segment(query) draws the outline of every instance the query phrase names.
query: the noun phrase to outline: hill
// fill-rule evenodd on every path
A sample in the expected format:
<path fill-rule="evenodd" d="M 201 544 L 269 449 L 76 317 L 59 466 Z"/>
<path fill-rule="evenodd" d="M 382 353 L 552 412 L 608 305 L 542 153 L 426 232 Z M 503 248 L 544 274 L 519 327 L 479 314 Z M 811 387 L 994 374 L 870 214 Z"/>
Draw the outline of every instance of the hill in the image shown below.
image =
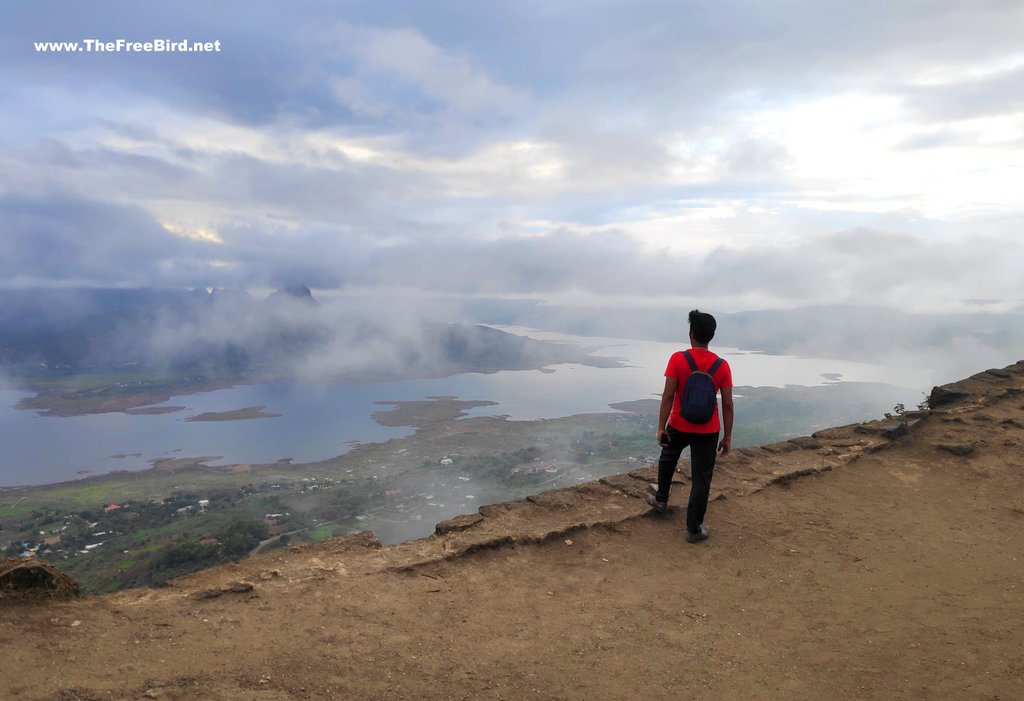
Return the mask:
<path fill-rule="evenodd" d="M 708 522 L 713 537 L 701 545 L 684 543 L 680 507 L 663 518 L 651 515 L 640 497 L 654 476 L 647 468 L 501 505 L 443 522 L 432 537 L 383 548 L 368 534 L 258 556 L 176 580 L 164 588 L 31 604 L 0 599 L 0 631 L 7 697 L 22 699 L 508 699 L 529 698 L 856 699 L 1015 698 L 1024 684 L 1024 610 L 1020 605 L 1024 544 L 1024 361 L 933 390 L 928 411 L 816 432 L 813 436 L 733 452 L 717 469 Z M 684 501 L 686 484 L 682 478 L 671 503 Z"/>

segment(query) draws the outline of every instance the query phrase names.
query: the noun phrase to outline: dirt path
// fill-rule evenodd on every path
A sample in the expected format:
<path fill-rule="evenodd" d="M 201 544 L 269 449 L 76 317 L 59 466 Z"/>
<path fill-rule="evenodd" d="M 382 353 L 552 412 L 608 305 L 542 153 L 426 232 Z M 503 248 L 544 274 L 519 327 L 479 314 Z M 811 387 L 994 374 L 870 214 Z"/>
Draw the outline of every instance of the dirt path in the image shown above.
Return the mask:
<path fill-rule="evenodd" d="M 186 578 L 170 588 L 36 606 L 0 605 L 4 699 L 186 699 L 288 701 L 303 699 L 1018 699 L 1024 683 L 1024 365 L 1006 374 L 960 382 L 958 396 L 902 433 L 885 424 L 833 430 L 795 450 L 781 445 L 742 453 L 724 463 L 708 522 L 713 538 L 697 546 L 684 543 L 681 509 L 661 518 L 646 513 L 627 478 L 549 495 L 448 524 L 445 535 L 380 550 L 369 538 L 340 540 L 283 554 L 270 554 Z M 219 593 L 235 579 L 254 583 L 252 592 Z M 685 483 L 671 501 L 684 501 Z"/>

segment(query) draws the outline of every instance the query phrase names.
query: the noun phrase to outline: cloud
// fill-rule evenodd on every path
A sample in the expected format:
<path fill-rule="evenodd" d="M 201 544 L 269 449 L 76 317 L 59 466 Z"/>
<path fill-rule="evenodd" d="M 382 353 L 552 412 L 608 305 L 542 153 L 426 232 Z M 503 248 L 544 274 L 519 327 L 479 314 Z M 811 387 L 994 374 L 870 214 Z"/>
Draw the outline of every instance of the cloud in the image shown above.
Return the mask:
<path fill-rule="evenodd" d="M 950 242 L 933 241 L 902 233 L 857 228 L 821 236 L 798 240 L 774 248 L 722 249 L 709 256 L 698 281 L 699 286 L 713 294 L 728 294 L 740 280 L 743 286 L 794 301 L 802 300 L 829 303 L 858 303 L 881 304 L 913 309 L 938 309 L 959 303 L 967 290 L 986 290 L 995 292 L 1004 300 L 1015 293 L 1009 277 L 992 268 L 990 251 L 999 250 L 1017 262 L 1020 257 L 1007 248 L 1008 242 L 994 238 L 978 237 Z"/>
<path fill-rule="evenodd" d="M 129 281 L 141 284 L 162 278 L 165 268 L 182 265 L 189 257 L 188 247 L 171 236 L 139 207 L 114 205 L 87 200 L 68 193 L 50 190 L 27 195 L 11 194 L 0 195 L 0 217 L 6 222 L 0 241 L 0 279 L 81 284 L 98 281 L 122 283 Z"/>
<path fill-rule="evenodd" d="M 208 5 L 190 1 L 156 9 L 123 2 L 97 9 L 70 2 L 53 14 L 27 3 L 13 8 L 0 28 L 1 100 L 19 107 L 0 116 L 1 285 L 49 284 L 403 287 L 429 294 L 707 296 L 735 305 L 791 305 L 800 301 L 875 299 L 891 303 L 992 298 L 1014 303 L 1016 247 L 997 257 L 977 252 L 1011 245 L 1021 220 L 1020 169 L 1024 10 L 1019 3 L 787 3 L 784 7 L 740 0 L 701 7 L 655 0 L 604 4 L 497 1 L 481 7 L 425 2 L 288 7 L 266 2 Z M 163 37 L 221 40 L 221 54 L 37 54 L 32 41 Z"/>
<path fill-rule="evenodd" d="M 649 250 L 637 246 L 630 236 L 614 229 L 587 235 L 564 230 L 536 237 L 390 247 L 373 252 L 345 277 L 355 285 L 370 285 L 375 278 L 389 274 L 396 285 L 466 294 L 544 294 L 555 296 L 583 291 L 597 304 L 602 297 L 709 300 L 727 308 L 744 308 L 751 299 L 769 300 L 788 307 L 801 303 L 885 304 L 914 310 L 959 308 L 972 291 L 1008 302 L 1019 296 L 1011 269 L 1024 262 L 1006 240 L 979 237 L 964 241 L 935 243 L 907 234 L 859 228 L 825 235 L 808 235 L 773 246 L 759 245 L 744 248 L 724 246 L 704 252 Z M 991 250 L 1003 251 L 1003 261 L 995 268 L 991 261 Z"/>
<path fill-rule="evenodd" d="M 320 212 L 316 226 L 263 216 L 233 217 L 214 230 L 180 228 L 157 220 L 139 206 L 98 202 L 64 190 L 0 195 L 0 216 L 8 223 L 0 243 L 0 277 L 8 285 L 22 286 L 55 282 L 63 285 L 280 287 L 299 284 L 321 289 L 408 289 L 420 294 L 589 296 L 597 303 L 604 297 L 707 299 L 727 308 L 748 308 L 758 301 L 790 307 L 802 302 L 886 304 L 916 309 L 960 308 L 966 299 L 1001 300 L 1004 305 L 1021 303 L 1016 280 L 1024 260 L 1014 245 L 1012 226 L 994 227 L 990 235 L 965 236 L 954 229 L 913 234 L 897 229 L 858 227 L 836 231 L 809 228 L 801 233 L 774 237 L 769 230 L 745 240 L 715 242 L 714 236 L 698 237 L 687 247 L 685 237 L 672 248 L 639 245 L 634 235 L 617 227 L 554 227 L 527 234 L 517 229 L 481 236 L 468 227 L 460 231 L 440 227 L 432 235 L 413 226 L 403 235 L 379 236 L 359 223 L 388 221 L 372 208 L 342 199 Z M 292 211 L 291 195 L 260 193 L 256 172 L 269 165 L 242 159 L 234 170 L 247 183 L 247 194 L 238 194 L 239 210 L 248 197 L 266 200 L 262 206 Z M 307 192 L 296 191 L 294 198 L 309 197 L 310 218 L 321 200 L 314 192 L 328 193 L 336 182 L 310 177 Z M 728 231 L 731 219 L 720 224 Z"/>
<path fill-rule="evenodd" d="M 941 122 L 954 121 L 1003 115 L 1017 115 L 1024 106 L 1024 64 L 973 78 L 963 78 L 954 81 L 932 84 L 906 86 L 901 92 L 902 98 L 910 110 L 923 118 Z"/>
<path fill-rule="evenodd" d="M 356 73 L 383 80 L 381 93 L 390 88 L 399 92 L 396 96 L 404 104 L 424 99 L 465 114 L 482 113 L 504 113 L 522 104 L 524 96 L 512 88 L 496 83 L 466 55 L 444 50 L 415 29 L 385 29 L 358 27 L 342 24 L 332 38 L 338 46 L 357 66 Z"/>

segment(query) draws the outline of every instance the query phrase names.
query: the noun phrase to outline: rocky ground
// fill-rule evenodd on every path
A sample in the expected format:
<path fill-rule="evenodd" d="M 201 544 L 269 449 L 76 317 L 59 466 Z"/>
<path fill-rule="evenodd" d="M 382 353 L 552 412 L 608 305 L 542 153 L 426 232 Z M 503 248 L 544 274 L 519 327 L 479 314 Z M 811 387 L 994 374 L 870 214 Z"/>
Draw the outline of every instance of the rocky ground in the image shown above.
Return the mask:
<path fill-rule="evenodd" d="M 258 701 L 313 699 L 631 699 L 635 698 L 746 699 L 1016 699 L 1024 685 L 1024 449 L 1024 362 L 935 390 L 930 411 L 819 432 L 812 437 L 738 451 L 719 462 L 707 524 L 713 537 L 697 546 L 684 543 L 681 507 L 662 517 L 650 514 L 641 497 L 654 475 L 647 469 L 495 506 L 441 524 L 433 537 L 384 548 L 366 535 L 268 554 L 178 580 L 170 587 L 63 601 L 0 597 L 1 698 L 17 699 L 252 699 Z M 685 503 L 687 481 L 681 478 L 671 503 Z"/>

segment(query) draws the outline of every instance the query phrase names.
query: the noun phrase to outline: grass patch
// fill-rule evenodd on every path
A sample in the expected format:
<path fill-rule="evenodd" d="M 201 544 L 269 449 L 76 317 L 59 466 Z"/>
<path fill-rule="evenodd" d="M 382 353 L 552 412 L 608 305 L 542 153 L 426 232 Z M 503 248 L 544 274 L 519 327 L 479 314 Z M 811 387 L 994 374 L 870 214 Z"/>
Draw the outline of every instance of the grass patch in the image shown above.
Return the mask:
<path fill-rule="evenodd" d="M 77 484 L 40 490 L 37 499 L 49 501 L 56 501 L 73 504 L 82 507 L 105 504 L 123 499 L 127 496 L 136 497 L 145 493 L 145 487 L 137 482 L 128 480 L 114 481 L 103 480 L 95 482 L 90 481 Z"/>
<path fill-rule="evenodd" d="M 0 506 L 0 519 L 16 518 L 20 518 L 30 514 L 33 509 L 31 505 L 22 503 L 17 506 Z"/>
<path fill-rule="evenodd" d="M 344 534 L 345 530 L 344 528 L 335 524 L 327 524 L 307 532 L 308 539 L 315 543 L 318 543 L 333 537 Z"/>

